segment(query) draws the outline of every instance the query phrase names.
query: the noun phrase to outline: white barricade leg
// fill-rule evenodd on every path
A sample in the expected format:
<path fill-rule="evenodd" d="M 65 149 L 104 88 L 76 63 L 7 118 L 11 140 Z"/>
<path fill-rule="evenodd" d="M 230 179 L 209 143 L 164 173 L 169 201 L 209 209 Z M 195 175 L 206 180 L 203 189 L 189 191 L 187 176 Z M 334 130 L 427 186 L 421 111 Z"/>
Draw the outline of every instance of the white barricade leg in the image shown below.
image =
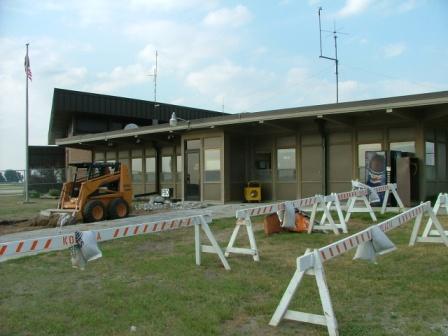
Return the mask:
<path fill-rule="evenodd" d="M 304 272 L 297 269 L 294 274 L 280 302 L 269 323 L 272 326 L 276 326 L 284 319 L 326 326 L 330 336 L 338 336 L 337 323 L 333 309 L 329 292 L 325 279 L 325 275 L 318 251 L 319 250 L 314 250 L 313 255 L 314 263 L 314 267 Z M 290 310 L 288 309 L 289 305 L 301 282 L 305 274 L 312 276 L 315 276 L 320 298 L 324 313 L 323 315 L 314 314 Z"/>
<path fill-rule="evenodd" d="M 396 187 L 393 187 L 391 190 L 400 209 L 403 211 L 405 210 L 405 207 L 396 189 Z"/>
<path fill-rule="evenodd" d="M 434 236 L 427 236 L 417 237 L 420 225 L 421 224 L 416 222 L 411 236 L 410 245 L 413 246 L 416 242 L 439 243 L 444 243 L 448 248 L 448 239 L 447 234 L 444 230 L 437 217 L 434 211 L 429 207 L 426 211 L 430 217 L 428 223 L 429 225 L 431 219 L 431 225 L 433 224 L 436 228 Z"/>
<path fill-rule="evenodd" d="M 340 202 L 336 193 L 334 193 L 336 210 L 338 215 L 339 221 L 340 226 L 342 227 L 342 231 L 345 233 L 349 232 L 348 231 L 348 230 L 345 220 L 340 203 Z"/>
<path fill-rule="evenodd" d="M 308 233 L 311 233 L 312 230 L 322 230 L 324 231 L 329 230 L 333 230 L 334 234 L 339 234 L 338 226 L 335 223 L 330 212 L 332 201 L 331 201 L 326 204 L 322 196 L 317 203 L 317 206 L 314 208 L 313 206 L 314 218 L 317 216 L 317 211 L 323 211 L 322 217 L 318 225 L 314 225 L 314 221 L 310 225 L 308 229 Z"/>
<path fill-rule="evenodd" d="M 430 233 L 432 226 L 432 220 L 433 219 L 429 218 L 424 230 L 422 237 L 428 237 Z M 433 211 L 437 216 L 441 203 L 441 194 L 439 194 L 433 209 Z"/>
<path fill-rule="evenodd" d="M 389 189 L 388 188 L 385 192 L 384 196 L 381 210 L 381 214 L 384 214 L 386 210 L 387 205 L 390 193 Z"/>
<path fill-rule="evenodd" d="M 213 235 L 205 219 L 201 216 L 201 224 L 195 224 L 195 235 L 196 257 L 196 264 L 199 265 L 201 264 L 201 259 L 200 254 L 201 252 L 210 253 L 214 253 L 218 255 L 223 265 L 226 270 L 230 270 L 230 267 L 226 258 L 225 257 L 223 252 Z M 206 235 L 211 244 L 212 245 L 201 245 L 200 230 L 198 226 L 200 226 Z"/>
<path fill-rule="evenodd" d="M 370 215 L 373 221 L 376 222 L 377 220 L 376 216 L 366 196 L 364 196 L 356 197 L 356 196 L 349 199 L 349 205 L 345 219 L 346 222 L 348 222 L 352 213 L 368 212 Z M 365 206 L 364 208 L 358 207 L 356 207 L 356 203 L 357 201 L 361 201 L 363 202 Z"/>
<path fill-rule="evenodd" d="M 236 225 L 233 231 L 229 242 L 227 247 L 225 251 L 225 256 L 228 257 L 230 253 L 241 254 L 247 254 L 253 256 L 254 261 L 259 261 L 259 255 L 254 234 L 253 230 L 253 226 L 250 218 L 247 214 L 245 219 L 237 219 Z M 242 248 L 234 247 L 235 242 L 239 231 L 241 226 L 245 226 L 249 240 L 250 248 Z"/>
<path fill-rule="evenodd" d="M 316 216 L 316 214 L 318 206 L 318 202 L 315 202 L 313 205 L 312 212 L 310 218 L 310 224 L 308 228 L 308 234 L 310 234 L 312 232 Z"/>
<path fill-rule="evenodd" d="M 416 218 L 415 222 L 411 235 L 409 246 L 414 246 L 417 239 L 418 233 L 420 229 L 423 213 L 420 213 Z"/>

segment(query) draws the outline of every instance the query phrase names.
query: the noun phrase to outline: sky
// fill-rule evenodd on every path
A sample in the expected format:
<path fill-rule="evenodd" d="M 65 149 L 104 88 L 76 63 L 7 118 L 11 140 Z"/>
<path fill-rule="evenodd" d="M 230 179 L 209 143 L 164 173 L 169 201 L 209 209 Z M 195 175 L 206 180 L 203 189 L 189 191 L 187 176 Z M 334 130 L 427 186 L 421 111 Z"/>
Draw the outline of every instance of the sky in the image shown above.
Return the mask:
<path fill-rule="evenodd" d="M 154 99 L 152 74 L 155 64 L 155 51 L 158 50 L 157 100 L 162 102 L 235 113 L 330 103 L 335 103 L 334 62 L 319 58 L 319 43 L 318 8 L 322 7 L 322 28 L 327 31 L 338 30 L 338 52 L 340 67 L 339 101 L 349 101 L 448 90 L 448 0 L 263 0 L 255 1 L 209 0 L 41 0 L 0 0 L 0 169 L 25 169 L 25 75 L 24 68 L 25 44 L 30 43 L 29 55 L 33 77 L 29 85 L 30 112 L 29 121 L 29 145 L 46 145 L 54 87 L 150 100 Z M 334 41 L 331 32 L 322 32 L 323 52 L 324 56 L 334 57 Z"/>

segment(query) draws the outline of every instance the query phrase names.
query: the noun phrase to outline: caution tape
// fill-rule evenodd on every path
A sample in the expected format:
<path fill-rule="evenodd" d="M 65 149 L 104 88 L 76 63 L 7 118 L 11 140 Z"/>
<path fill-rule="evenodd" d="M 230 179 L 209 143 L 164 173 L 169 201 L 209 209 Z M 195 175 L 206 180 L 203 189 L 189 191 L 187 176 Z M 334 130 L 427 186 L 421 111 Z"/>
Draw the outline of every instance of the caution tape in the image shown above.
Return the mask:
<path fill-rule="evenodd" d="M 76 244 L 75 233 L 64 234 L 46 237 L 34 238 L 9 242 L 0 243 L 0 262 L 8 259 L 27 255 L 47 252 L 65 249 L 70 247 Z M 104 241 L 139 235 L 174 230 L 195 225 L 200 224 L 202 215 L 191 216 L 140 224 L 135 224 L 119 227 L 96 230 L 91 230 L 95 233 L 97 241 Z"/>
<path fill-rule="evenodd" d="M 327 261 L 344 253 L 371 239 L 371 234 L 372 226 L 355 234 L 328 245 L 319 249 L 318 252 L 322 262 Z M 432 208 L 430 202 L 428 201 L 406 211 L 376 225 L 384 232 L 389 231 L 409 221 L 425 211 Z M 304 271 L 313 265 L 313 253 L 308 253 L 298 258 L 297 263 L 300 270 Z"/>

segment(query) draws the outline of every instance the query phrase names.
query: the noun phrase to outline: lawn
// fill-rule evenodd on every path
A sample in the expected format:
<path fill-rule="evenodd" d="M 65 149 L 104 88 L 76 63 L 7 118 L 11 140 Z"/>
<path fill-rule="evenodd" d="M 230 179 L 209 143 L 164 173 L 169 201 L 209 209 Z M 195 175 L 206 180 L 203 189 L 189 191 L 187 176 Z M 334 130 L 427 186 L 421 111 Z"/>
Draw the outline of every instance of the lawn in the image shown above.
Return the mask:
<path fill-rule="evenodd" d="M 0 335 L 274 335 L 327 335 L 325 327 L 284 321 L 276 328 L 270 327 L 268 323 L 295 269 L 296 258 L 308 247 L 317 248 L 340 238 L 332 234 L 315 233 L 311 235 L 286 233 L 265 237 L 261 224 L 257 224 L 255 233 L 262 261 L 256 263 L 248 256 L 233 256 L 228 258 L 232 271 L 225 271 L 215 255 L 203 255 L 203 264 L 197 267 L 194 262 L 194 233 L 192 228 L 101 243 L 103 258 L 90 263 L 84 272 L 71 268 L 69 251 L 64 251 L 8 261 L 0 264 L 2 288 L 0 295 Z M 341 335 L 448 335 L 448 249 L 440 244 L 418 244 L 414 247 L 407 247 L 412 226 L 409 222 L 403 227 L 391 231 L 389 235 L 399 250 L 379 258 L 378 264 L 352 260 L 353 252 L 347 253 L 324 264 L 329 288 Z M 321 314 L 321 308 L 313 277 L 308 277 L 301 286 L 291 308 Z M 229 239 L 234 223 L 233 219 L 214 220 L 211 228 L 223 248 Z M 365 217 L 355 215 L 348 225 L 353 234 L 371 223 Z M 242 235 L 239 245 L 246 244 L 246 237 Z M 130 331 L 131 326 L 135 326 L 135 332 Z"/>
<path fill-rule="evenodd" d="M 49 199 L 31 198 L 30 203 L 24 204 L 24 196 L 0 195 L 0 220 L 9 220 L 28 219 L 33 217 L 39 214 L 40 210 L 51 208 L 56 208 L 58 200 L 56 199 Z"/>

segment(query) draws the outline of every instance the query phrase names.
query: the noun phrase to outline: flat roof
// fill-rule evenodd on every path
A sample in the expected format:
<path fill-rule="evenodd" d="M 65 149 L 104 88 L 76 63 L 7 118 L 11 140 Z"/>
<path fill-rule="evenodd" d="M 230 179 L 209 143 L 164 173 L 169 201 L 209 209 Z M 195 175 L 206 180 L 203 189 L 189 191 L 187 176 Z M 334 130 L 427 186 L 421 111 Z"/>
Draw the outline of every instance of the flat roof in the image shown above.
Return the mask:
<path fill-rule="evenodd" d="M 88 134 L 70 137 L 56 140 L 56 145 L 61 145 L 80 144 L 95 141 L 108 140 L 126 137 L 186 130 L 193 130 L 214 127 L 263 121 L 267 121 L 297 118 L 312 117 L 354 113 L 370 111 L 434 105 L 448 104 L 448 91 L 435 92 L 418 94 L 384 98 L 328 104 L 254 112 L 248 112 L 191 120 L 187 122 L 178 122 L 177 126 L 173 127 L 167 124 L 148 126 L 130 130 L 123 130 L 92 134 Z"/>

